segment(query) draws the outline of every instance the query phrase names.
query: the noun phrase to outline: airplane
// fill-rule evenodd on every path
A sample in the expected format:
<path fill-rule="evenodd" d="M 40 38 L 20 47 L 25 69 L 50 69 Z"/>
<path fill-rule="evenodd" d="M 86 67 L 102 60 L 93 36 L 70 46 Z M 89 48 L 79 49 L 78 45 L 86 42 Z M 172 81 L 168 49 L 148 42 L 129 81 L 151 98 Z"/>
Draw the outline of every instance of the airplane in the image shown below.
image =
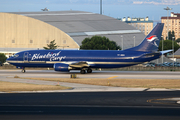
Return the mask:
<path fill-rule="evenodd" d="M 161 51 L 157 51 L 158 49 L 164 24 L 162 23 L 158 23 L 139 45 L 128 49 L 122 50 L 32 50 L 24 51 L 17 53 L 13 56 L 7 59 L 6 61 L 15 66 L 18 68 L 22 69 L 22 72 L 25 73 L 25 68 L 28 67 L 37 67 L 54 68 L 55 71 L 68 72 L 71 70 L 80 70 L 80 73 L 83 74 L 88 73 L 92 73 L 92 68 L 117 68 L 130 66 L 140 64 L 154 60 L 160 58 L 160 56 L 168 52 L 173 51 L 171 50 Z"/>
<path fill-rule="evenodd" d="M 45 8 L 40 10 L 44 11 L 48 11 L 50 10 L 46 8 L 48 7 Z"/>

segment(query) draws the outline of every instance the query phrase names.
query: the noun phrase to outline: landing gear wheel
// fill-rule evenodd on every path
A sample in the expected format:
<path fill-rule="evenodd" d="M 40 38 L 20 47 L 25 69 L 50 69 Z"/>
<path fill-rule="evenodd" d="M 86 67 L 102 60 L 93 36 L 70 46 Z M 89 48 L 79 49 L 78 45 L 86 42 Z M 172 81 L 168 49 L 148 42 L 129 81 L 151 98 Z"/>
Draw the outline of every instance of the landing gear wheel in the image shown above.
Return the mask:
<path fill-rule="evenodd" d="M 87 72 L 88 73 L 92 73 L 92 69 L 88 69 Z"/>
<path fill-rule="evenodd" d="M 85 70 L 81 70 L 80 72 L 81 74 L 85 74 L 87 72 Z"/>
<path fill-rule="evenodd" d="M 24 69 L 23 68 L 21 72 L 24 73 L 27 71 Z"/>

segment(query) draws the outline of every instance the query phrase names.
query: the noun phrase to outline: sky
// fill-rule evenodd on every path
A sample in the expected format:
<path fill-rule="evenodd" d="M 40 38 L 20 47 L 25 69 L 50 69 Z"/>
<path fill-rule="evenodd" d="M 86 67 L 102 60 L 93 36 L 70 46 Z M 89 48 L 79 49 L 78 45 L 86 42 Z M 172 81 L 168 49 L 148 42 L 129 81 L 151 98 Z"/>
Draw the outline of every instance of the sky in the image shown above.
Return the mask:
<path fill-rule="evenodd" d="M 133 17 L 140 17 L 144 18 L 148 16 L 150 20 L 160 21 L 161 17 L 163 16 L 167 16 L 167 11 L 163 9 L 167 7 L 173 8 L 172 9 L 169 13 L 170 16 L 170 12 L 179 13 L 180 13 L 180 0 L 102 0 L 103 2 L 103 15 L 109 16 L 114 18 Z M 96 13 L 100 13 L 100 0 L 0 0 L 0 12 L 29 12 L 42 11 L 40 10 L 46 7 L 51 11 L 65 11 L 70 10 L 83 11 Z"/>

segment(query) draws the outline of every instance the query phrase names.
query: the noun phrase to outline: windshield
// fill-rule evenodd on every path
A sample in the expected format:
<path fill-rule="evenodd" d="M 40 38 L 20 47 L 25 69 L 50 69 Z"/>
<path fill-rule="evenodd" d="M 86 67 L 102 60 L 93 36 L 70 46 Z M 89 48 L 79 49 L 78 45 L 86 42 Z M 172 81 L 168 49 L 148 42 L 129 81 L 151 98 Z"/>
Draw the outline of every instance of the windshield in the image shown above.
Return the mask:
<path fill-rule="evenodd" d="M 11 57 L 14 57 L 15 58 L 19 56 L 19 54 L 16 54 Z"/>

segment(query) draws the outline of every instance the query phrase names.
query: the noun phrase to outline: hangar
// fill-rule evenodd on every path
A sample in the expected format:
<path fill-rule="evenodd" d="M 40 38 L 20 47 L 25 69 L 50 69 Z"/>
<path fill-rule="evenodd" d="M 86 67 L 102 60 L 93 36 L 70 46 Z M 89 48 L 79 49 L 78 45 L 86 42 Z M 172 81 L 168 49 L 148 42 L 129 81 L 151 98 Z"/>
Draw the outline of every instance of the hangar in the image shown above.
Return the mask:
<path fill-rule="evenodd" d="M 15 53 L 23 50 L 36 49 L 43 49 L 43 47 L 50 43 L 54 39 L 58 46 L 58 49 L 79 49 L 80 45 L 84 38 L 89 37 L 96 35 L 105 36 L 114 41 L 124 49 L 132 47 L 139 44 L 143 40 L 145 36 L 143 33 L 132 26 L 128 25 L 128 24 L 114 18 L 94 13 L 79 11 L 47 11 L 43 12 L 24 12 L 4 13 L 0 13 L 0 42 L 1 40 L 0 48 L 0 52 L 9 55 L 9 56 Z"/>

